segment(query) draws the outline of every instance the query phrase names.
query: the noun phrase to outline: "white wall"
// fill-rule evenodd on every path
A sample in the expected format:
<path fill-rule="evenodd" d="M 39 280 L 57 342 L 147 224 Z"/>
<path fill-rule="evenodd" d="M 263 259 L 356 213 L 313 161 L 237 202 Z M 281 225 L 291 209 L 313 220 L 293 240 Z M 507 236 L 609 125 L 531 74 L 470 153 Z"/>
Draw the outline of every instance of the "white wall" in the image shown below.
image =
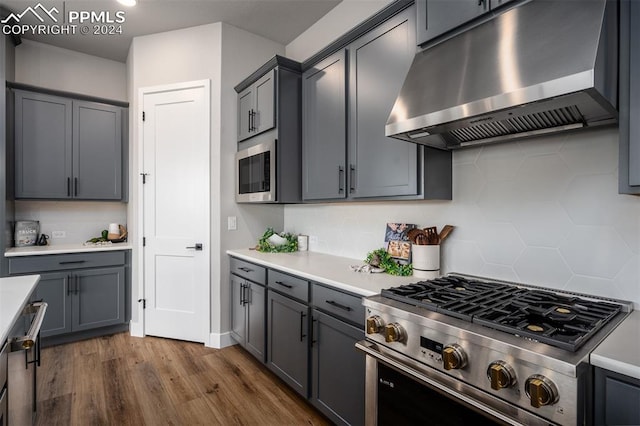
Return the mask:
<path fill-rule="evenodd" d="M 21 44 L 15 48 L 15 73 L 13 81 L 40 87 L 127 102 L 126 69 L 125 64 L 41 43 L 23 39 Z M 66 238 L 51 239 L 49 244 L 79 243 L 97 235 L 111 223 L 127 224 L 126 204 L 118 202 L 32 201 L 15 201 L 15 220 L 39 220 L 42 232 L 50 235 L 53 230 L 66 232 Z"/>
<path fill-rule="evenodd" d="M 226 24 L 216 23 L 186 29 L 135 38 L 129 52 L 127 63 L 131 109 L 131 150 L 132 176 L 138 176 L 138 142 L 139 107 L 138 90 L 145 87 L 203 79 L 211 79 L 211 325 L 212 343 L 224 343 L 230 326 L 228 279 L 228 262 L 225 250 L 229 248 L 248 247 L 254 243 L 267 226 L 283 226 L 283 207 L 237 206 L 234 201 L 233 184 L 236 173 L 232 155 L 237 151 L 236 118 L 236 94 L 233 87 L 275 54 L 284 52 L 285 47 Z M 136 220 L 140 197 L 138 190 L 139 183 L 133 179 L 129 212 L 130 222 L 136 230 L 139 226 Z M 135 251 L 133 259 L 134 289 L 133 300 L 137 299 L 138 276 L 141 252 Z M 238 231 L 226 231 L 226 222 L 229 215 L 237 216 Z M 134 231 L 134 244 L 138 243 L 140 233 Z M 134 307 L 133 322 L 140 321 Z"/>
<path fill-rule="evenodd" d="M 15 48 L 15 81 L 51 89 L 77 93 L 109 99 L 123 101 L 127 101 L 126 80 L 126 67 L 124 63 L 105 59 L 29 40 L 23 39 L 21 44 Z"/>
<path fill-rule="evenodd" d="M 342 203 L 317 205 L 286 205 L 285 210 L 285 227 L 287 231 L 306 234 L 317 238 L 317 243 L 310 243 L 310 250 L 363 260 L 367 252 L 382 246 L 386 221 L 413 223 L 424 226 L 452 224 L 457 227 L 443 247 L 442 260 L 443 272 L 463 272 L 630 300 L 640 307 L 640 197 L 617 195 L 618 131 L 610 128 L 593 131 L 532 139 L 524 142 L 482 147 L 455 152 L 453 172 L 454 192 L 452 201 Z M 301 59 L 309 57 L 342 32 L 346 13 L 341 13 L 340 7 L 350 7 L 353 3 L 343 2 L 323 18 L 319 23 L 287 46 L 287 55 Z"/>

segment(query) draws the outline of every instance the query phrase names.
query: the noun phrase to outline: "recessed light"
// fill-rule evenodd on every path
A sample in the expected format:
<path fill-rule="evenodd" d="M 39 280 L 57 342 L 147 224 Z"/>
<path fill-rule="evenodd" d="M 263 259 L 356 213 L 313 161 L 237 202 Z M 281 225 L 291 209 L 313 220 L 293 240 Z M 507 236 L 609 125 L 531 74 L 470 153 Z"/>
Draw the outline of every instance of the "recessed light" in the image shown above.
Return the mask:
<path fill-rule="evenodd" d="M 130 6 L 128 7 L 134 6 L 137 4 L 137 0 L 116 0 L 120 3 L 126 6 Z"/>

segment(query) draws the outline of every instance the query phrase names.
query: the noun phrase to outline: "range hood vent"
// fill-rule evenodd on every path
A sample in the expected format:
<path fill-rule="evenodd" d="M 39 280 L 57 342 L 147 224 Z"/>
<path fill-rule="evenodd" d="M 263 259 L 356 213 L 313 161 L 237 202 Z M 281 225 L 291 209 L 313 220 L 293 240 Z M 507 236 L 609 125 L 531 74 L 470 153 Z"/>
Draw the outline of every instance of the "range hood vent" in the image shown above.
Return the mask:
<path fill-rule="evenodd" d="M 585 0 L 577 8 L 575 3 L 564 0 L 533 0 L 506 12 L 490 21 L 416 55 L 386 126 L 386 135 L 443 149 L 453 149 L 474 145 L 501 142 L 544 134 L 617 123 L 617 5 L 615 1 Z"/>

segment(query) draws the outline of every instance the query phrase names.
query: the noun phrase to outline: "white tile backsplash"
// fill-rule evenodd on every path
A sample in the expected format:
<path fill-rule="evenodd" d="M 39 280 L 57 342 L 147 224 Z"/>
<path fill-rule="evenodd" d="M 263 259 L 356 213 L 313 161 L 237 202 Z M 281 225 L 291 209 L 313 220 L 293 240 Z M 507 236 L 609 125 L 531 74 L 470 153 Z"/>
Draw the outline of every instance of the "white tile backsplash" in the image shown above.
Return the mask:
<path fill-rule="evenodd" d="M 102 230 L 107 229 L 110 223 L 118 223 L 126 226 L 127 214 L 127 204 L 118 202 L 61 201 L 28 201 L 20 200 L 15 202 L 15 220 L 36 220 L 40 222 L 40 232 L 52 236 L 52 231 L 63 231 L 67 234 L 65 238 L 49 238 L 49 245 L 75 243 L 81 243 L 91 238 L 100 236 Z"/>
<path fill-rule="evenodd" d="M 640 197 L 617 194 L 618 132 L 610 128 L 533 139 L 519 142 L 473 148 L 454 152 L 453 163 L 454 201 L 382 202 L 299 205 L 285 206 L 285 230 L 317 237 L 317 243 L 310 245 L 310 250 L 364 260 L 366 253 L 383 245 L 384 223 L 391 221 L 414 223 L 423 226 L 453 224 L 456 228 L 444 245 L 441 258 L 443 272 L 462 272 L 635 301 L 640 309 Z"/>

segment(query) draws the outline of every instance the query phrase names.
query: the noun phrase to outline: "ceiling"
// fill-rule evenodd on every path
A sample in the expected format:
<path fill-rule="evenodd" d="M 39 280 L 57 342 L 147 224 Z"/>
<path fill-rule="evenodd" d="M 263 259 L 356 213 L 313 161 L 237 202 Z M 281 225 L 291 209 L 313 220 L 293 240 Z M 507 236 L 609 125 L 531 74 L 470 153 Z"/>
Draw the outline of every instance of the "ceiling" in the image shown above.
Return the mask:
<path fill-rule="evenodd" d="M 224 22 L 284 45 L 288 44 L 343 0 L 139 0 L 135 7 L 126 7 L 113 0 L 70 0 L 64 1 L 42 0 L 0 0 L 0 6 L 16 14 L 22 14 L 30 6 L 41 14 L 41 21 L 30 11 L 19 18 L 21 24 L 56 26 L 76 25 L 76 34 L 34 35 L 31 30 L 20 37 L 121 62 L 125 62 L 131 42 L 133 37 L 217 22 Z M 103 20 L 92 23 L 90 19 L 82 23 L 69 21 L 72 12 L 85 12 L 98 14 L 102 13 Z M 99 35 L 93 34 L 94 26 L 106 22 L 105 28 L 113 24 L 112 30 L 121 26 L 122 34 Z M 90 33 L 85 35 L 79 33 L 86 24 Z M 45 10 L 52 12 L 49 18 L 41 12 Z M 120 18 L 125 18 L 120 25 L 116 21 Z M 38 3 L 45 7 L 38 9 Z M 50 17 L 57 18 L 57 22 Z"/>

